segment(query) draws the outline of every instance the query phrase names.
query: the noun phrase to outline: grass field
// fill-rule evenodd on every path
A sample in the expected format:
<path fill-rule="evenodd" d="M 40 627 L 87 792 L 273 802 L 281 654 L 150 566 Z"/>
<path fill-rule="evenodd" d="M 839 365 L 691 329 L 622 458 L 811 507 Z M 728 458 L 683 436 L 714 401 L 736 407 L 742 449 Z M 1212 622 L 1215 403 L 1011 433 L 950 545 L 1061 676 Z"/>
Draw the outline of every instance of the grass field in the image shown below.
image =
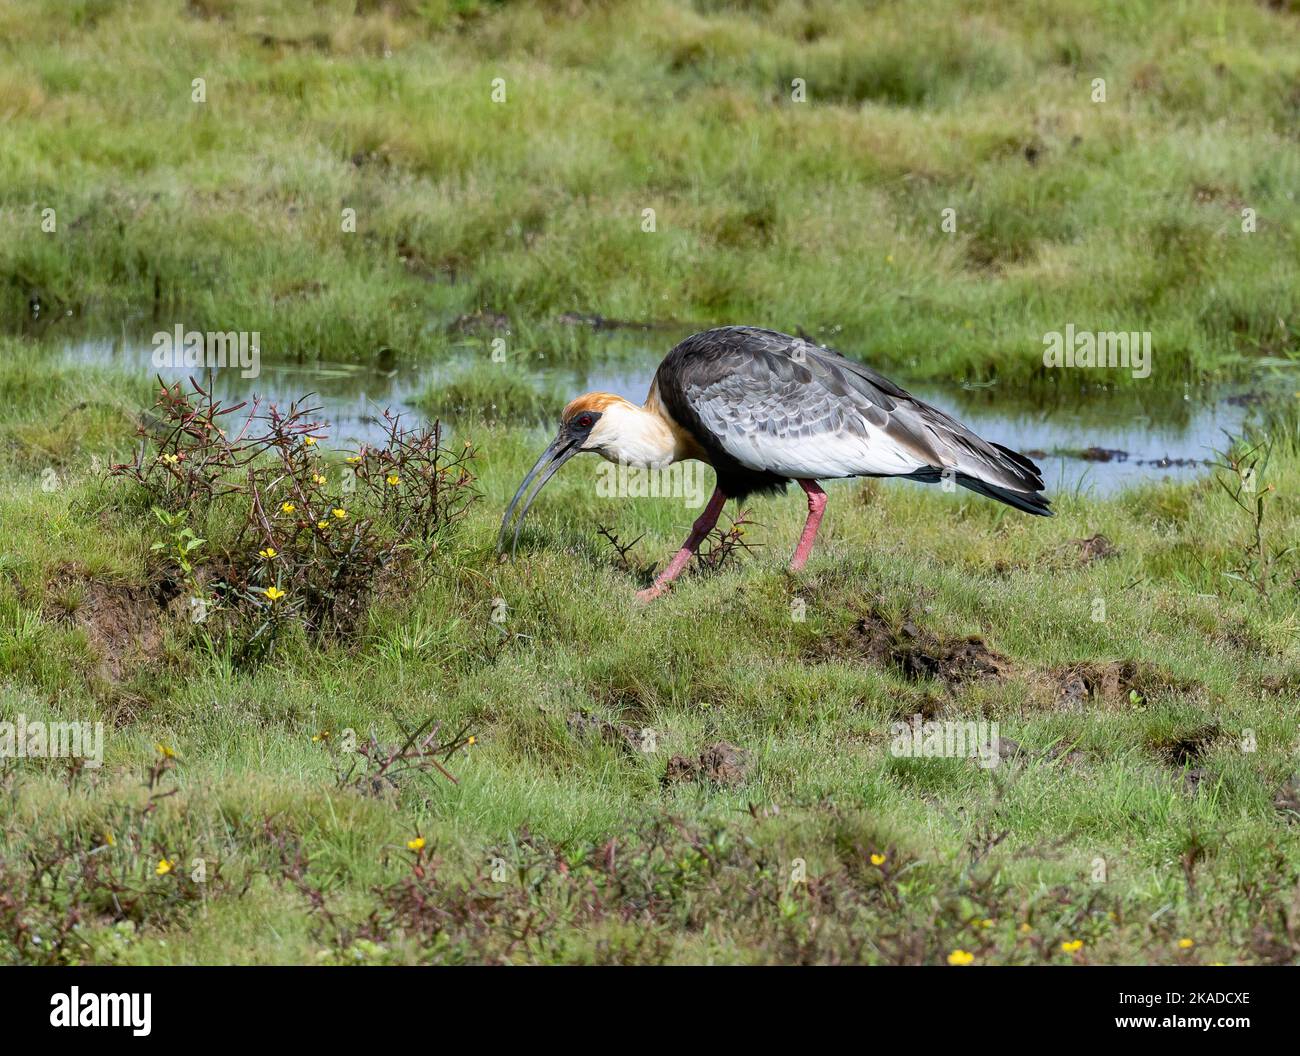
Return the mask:
<path fill-rule="evenodd" d="M 104 723 L 103 767 L 44 758 L 0 759 L 0 959 L 24 963 L 375 963 L 442 962 L 1295 963 L 1300 957 L 1300 559 L 1300 465 L 1295 372 L 1276 374 L 1248 438 L 1224 439 L 1225 467 L 1190 485 L 1152 485 L 1108 498 L 1057 493 L 1052 521 L 902 482 L 834 484 L 820 548 L 799 576 L 783 570 L 804 514 L 797 495 L 752 501 L 742 550 L 645 610 L 631 596 L 697 515 L 678 500 L 599 497 L 593 460 L 577 460 L 554 479 L 530 517 L 514 564 L 494 558 L 501 511 L 545 441 L 530 390 L 502 396 L 519 414 L 458 417 L 449 447 L 473 441 L 474 501 L 431 551 L 377 566 L 354 623 L 315 635 L 290 590 L 270 656 L 241 660 L 238 624 L 192 622 L 187 596 L 254 562 L 241 495 L 193 504 L 192 580 L 143 488 L 105 469 L 132 456 L 140 414 L 157 394 L 149 374 L 78 365 L 60 353 L 76 336 L 192 327 L 261 330 L 266 358 L 435 363 L 506 333 L 512 362 L 600 362 L 603 336 L 565 313 L 684 327 L 742 321 L 808 332 L 909 381 L 997 378 L 1016 393 L 1078 381 L 1044 376 L 1041 335 L 1064 325 L 1154 333 L 1153 377 L 1108 379 L 1167 392 L 1295 360 L 1300 16 L 1283 3 L 748 4 L 429 4 L 85 3 L 9 3 L 0 17 L 0 720 Z M 899 755 L 893 723 L 926 720 L 999 724 L 999 763 Z M 300 454 L 322 477 L 320 507 L 370 516 L 342 490 L 351 455 L 325 437 Z M 383 767 L 429 721 L 444 752 Z M 376 532 L 395 540 L 391 509 L 375 507 Z M 598 529 L 640 542 L 622 558 Z"/>
<path fill-rule="evenodd" d="M 1041 334 L 1065 325 L 1156 329 L 1167 381 L 1201 378 L 1263 356 L 1295 356 L 1296 296 L 1300 19 L 1283 4 L 1114 2 L 976 4 L 702 3 L 594 4 L 285 3 L 226 0 L 85 0 L 55 6 L 16 0 L 1 13 L 0 284 L 8 326 L 28 326 L 34 298 L 44 319 L 89 316 L 153 332 L 155 320 L 260 331 L 269 354 L 363 360 L 385 347 L 419 358 L 445 348 L 449 321 L 481 311 L 513 322 L 516 356 L 580 356 L 584 340 L 554 322 L 567 312 L 682 325 L 748 319 L 841 342 L 913 378 L 1041 376 Z M 1257 230 L 1244 234 L 1242 209 L 1254 209 Z M 505 102 L 492 102 L 493 79 L 504 81 Z M 942 230 L 943 210 L 954 209 L 955 232 Z"/>

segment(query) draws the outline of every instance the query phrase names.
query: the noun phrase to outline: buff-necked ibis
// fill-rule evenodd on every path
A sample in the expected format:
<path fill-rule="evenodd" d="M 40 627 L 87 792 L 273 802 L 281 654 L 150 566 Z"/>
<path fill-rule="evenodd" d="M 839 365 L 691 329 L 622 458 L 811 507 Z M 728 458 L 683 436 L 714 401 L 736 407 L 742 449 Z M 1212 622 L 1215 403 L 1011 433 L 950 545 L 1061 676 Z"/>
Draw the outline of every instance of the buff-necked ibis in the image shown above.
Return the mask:
<path fill-rule="evenodd" d="M 726 500 L 781 490 L 794 480 L 807 494 L 808 516 L 791 561 L 792 571 L 804 567 L 828 499 L 818 479 L 895 476 L 928 483 L 947 480 L 1031 514 L 1051 516 L 1039 468 L 1026 456 L 981 438 L 945 413 L 917 399 L 875 371 L 836 352 L 776 331 L 733 325 L 695 334 L 674 347 L 658 368 L 645 403 L 640 407 L 610 393 L 594 392 L 576 398 L 565 407 L 559 432 L 520 485 L 503 518 L 498 550 L 520 499 L 527 493 L 514 534 L 514 546 L 530 506 L 549 479 L 575 454 L 592 451 L 617 464 L 661 468 L 686 458 L 704 461 L 716 471 L 716 489 L 683 545 L 640 599 L 653 600 L 679 575 L 715 524 Z"/>

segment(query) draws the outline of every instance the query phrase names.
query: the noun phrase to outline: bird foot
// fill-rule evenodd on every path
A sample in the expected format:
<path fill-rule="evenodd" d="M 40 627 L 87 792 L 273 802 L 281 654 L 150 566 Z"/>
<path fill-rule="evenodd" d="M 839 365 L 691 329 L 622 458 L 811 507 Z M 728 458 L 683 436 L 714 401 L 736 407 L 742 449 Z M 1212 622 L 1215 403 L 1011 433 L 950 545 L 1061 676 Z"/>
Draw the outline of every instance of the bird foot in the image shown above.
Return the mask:
<path fill-rule="evenodd" d="M 639 604 L 646 605 L 660 597 L 665 591 L 663 587 L 652 586 L 637 592 L 635 596 Z"/>

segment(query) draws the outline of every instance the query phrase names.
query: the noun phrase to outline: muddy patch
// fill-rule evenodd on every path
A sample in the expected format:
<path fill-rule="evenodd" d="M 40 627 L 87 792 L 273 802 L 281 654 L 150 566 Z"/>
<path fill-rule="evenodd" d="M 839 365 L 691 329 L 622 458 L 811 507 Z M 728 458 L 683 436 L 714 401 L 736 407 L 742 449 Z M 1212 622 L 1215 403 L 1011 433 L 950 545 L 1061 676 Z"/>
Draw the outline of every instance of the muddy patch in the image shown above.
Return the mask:
<path fill-rule="evenodd" d="M 696 760 L 676 754 L 670 758 L 661 782 L 665 787 L 685 782 L 702 781 L 721 787 L 735 787 L 744 783 L 748 778 L 752 768 L 752 761 L 748 753 L 725 741 L 721 741 L 705 748 Z"/>
<path fill-rule="evenodd" d="M 566 727 L 575 738 L 585 740 L 598 739 L 620 748 L 630 754 L 638 754 L 641 749 L 641 737 L 639 732 L 628 724 L 607 721 L 584 710 L 577 710 L 566 716 Z"/>
<path fill-rule="evenodd" d="M 1155 695 L 1174 693 L 1184 694 L 1194 691 L 1195 685 L 1177 678 L 1158 666 L 1142 661 L 1125 660 L 1105 662 L 1082 662 L 1055 669 L 1049 676 L 1057 708 L 1068 711 L 1080 710 L 1086 706 L 1098 703 L 1114 704 L 1127 703 L 1136 705 Z"/>
<path fill-rule="evenodd" d="M 1070 540 L 1064 545 L 1065 550 L 1077 556 L 1079 564 L 1086 565 L 1098 560 L 1102 560 L 1118 556 L 1119 550 L 1105 535 L 1097 534 L 1091 537 Z"/>
<path fill-rule="evenodd" d="M 59 619 L 83 630 L 98 658 L 97 673 L 107 682 L 120 682 L 135 668 L 156 661 L 163 652 L 163 626 L 168 610 L 180 593 L 179 587 L 170 581 L 141 586 L 111 580 L 93 579 L 77 568 L 65 565 L 56 570 L 49 583 L 51 590 L 64 592 L 75 599 Z"/>
<path fill-rule="evenodd" d="M 944 639 L 918 626 L 910 617 L 896 623 L 874 608 L 869 615 L 861 619 L 839 640 L 830 642 L 822 651 L 826 657 L 859 659 L 882 666 L 892 666 L 912 681 L 934 680 L 941 682 L 951 690 L 968 682 L 1007 677 L 1012 671 L 1011 661 L 992 650 L 977 636 Z"/>
<path fill-rule="evenodd" d="M 1085 461 L 1101 463 L 1124 462 L 1128 460 L 1130 454 L 1125 450 L 1104 448 L 1096 446 L 1092 446 L 1081 450 L 1059 452 L 1064 456 L 1077 458 Z"/>
<path fill-rule="evenodd" d="M 1222 729 L 1217 723 L 1208 722 L 1177 734 L 1155 740 L 1152 746 L 1165 762 L 1172 766 L 1184 769 L 1191 768 L 1198 769 L 1196 765 L 1203 755 L 1223 733 Z M 1195 779 L 1198 783 L 1204 776 L 1204 771 Z"/>

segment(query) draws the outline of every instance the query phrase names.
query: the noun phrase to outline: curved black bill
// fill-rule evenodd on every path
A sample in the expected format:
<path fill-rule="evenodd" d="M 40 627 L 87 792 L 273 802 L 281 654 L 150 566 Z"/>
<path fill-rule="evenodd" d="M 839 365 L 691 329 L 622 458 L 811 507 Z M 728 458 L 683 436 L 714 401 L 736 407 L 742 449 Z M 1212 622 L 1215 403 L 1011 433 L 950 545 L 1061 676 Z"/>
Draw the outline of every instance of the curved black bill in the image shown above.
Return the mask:
<path fill-rule="evenodd" d="M 521 498 L 530 485 L 537 481 L 525 500 L 516 524 L 511 550 L 512 557 L 517 547 L 518 541 L 523 522 L 531 505 L 544 486 L 560 467 L 581 449 L 579 440 L 561 432 L 542 454 L 520 485 L 504 515 L 498 539 L 498 554 L 502 553 L 505 535 L 511 518 Z"/>

